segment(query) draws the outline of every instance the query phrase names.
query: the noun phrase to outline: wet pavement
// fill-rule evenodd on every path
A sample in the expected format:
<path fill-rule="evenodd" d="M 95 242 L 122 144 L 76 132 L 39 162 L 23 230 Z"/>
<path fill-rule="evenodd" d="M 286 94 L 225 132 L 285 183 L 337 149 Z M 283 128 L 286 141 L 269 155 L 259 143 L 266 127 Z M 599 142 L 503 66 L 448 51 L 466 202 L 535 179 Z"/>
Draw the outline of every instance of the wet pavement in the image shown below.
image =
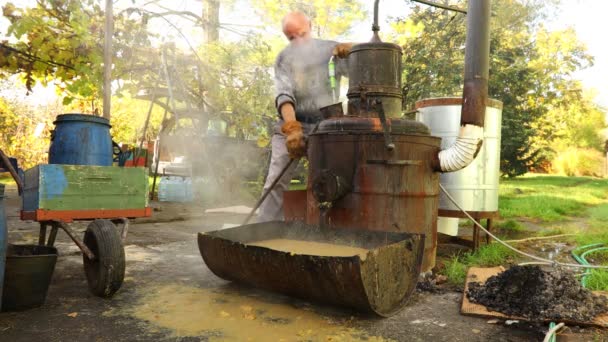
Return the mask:
<path fill-rule="evenodd" d="M 487 319 L 459 315 L 461 293 L 453 292 L 433 293 L 416 291 L 407 307 L 395 316 L 383 319 L 346 310 L 303 301 L 227 282 L 215 276 L 205 265 L 198 251 L 196 236 L 197 232 L 213 230 L 242 222 L 244 214 L 204 213 L 202 209 L 165 204 L 152 219 L 132 222 L 125 245 L 127 263 L 125 283 L 112 299 L 97 298 L 89 293 L 82 265 L 82 256 L 77 248 L 63 232 L 59 232 L 56 245 L 60 253 L 46 302 L 42 307 L 26 311 L 0 314 L 0 341 L 276 341 L 542 341 L 544 328 L 525 324 L 488 324 Z M 37 239 L 38 225 L 34 222 L 23 222 L 18 220 L 18 202 L 15 191 L 7 191 L 10 243 L 34 243 Z M 81 235 L 86 227 L 86 223 L 78 223 L 73 226 Z M 575 337 L 592 336 L 578 333 Z"/>

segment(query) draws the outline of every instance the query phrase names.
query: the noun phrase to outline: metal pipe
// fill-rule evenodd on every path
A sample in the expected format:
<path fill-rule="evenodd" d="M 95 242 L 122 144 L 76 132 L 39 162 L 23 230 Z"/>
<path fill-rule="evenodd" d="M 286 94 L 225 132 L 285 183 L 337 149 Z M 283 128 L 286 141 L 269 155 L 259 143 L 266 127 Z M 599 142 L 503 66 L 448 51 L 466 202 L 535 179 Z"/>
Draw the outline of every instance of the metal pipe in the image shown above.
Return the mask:
<path fill-rule="evenodd" d="M 461 111 L 461 126 L 471 124 L 482 127 L 484 126 L 484 119 L 486 103 L 488 96 L 489 60 L 490 42 L 489 27 L 491 0 L 469 0 L 467 20 L 467 28 L 465 48 L 464 82 L 463 97 L 463 103 Z"/>
<path fill-rule="evenodd" d="M 373 34 L 373 38 L 372 36 L 371 42 L 381 42 L 378 32 L 380 29 L 378 22 L 379 2 L 379 0 L 375 0 L 374 5 L 374 15 L 372 28 Z"/>
<path fill-rule="evenodd" d="M 489 35 L 489 24 L 491 0 L 468 0 L 467 31 L 465 50 L 465 65 L 464 78 L 463 101 L 461 112 L 460 132 L 454 144 L 450 147 L 439 152 L 437 170 L 443 172 L 452 172 L 460 170 L 469 165 L 476 157 L 483 143 L 483 135 L 486 104 L 488 97 L 489 51 L 490 40 Z"/>
<path fill-rule="evenodd" d="M 253 208 L 244 221 L 242 225 L 247 225 L 257 210 L 261 205 L 274 188 L 279 181 L 291 166 L 296 159 L 290 158 L 289 162 L 287 163 L 271 184 L 269 188 L 263 194 L 261 198 L 256 203 Z"/>
<path fill-rule="evenodd" d="M 52 224 L 53 229 L 51 233 L 52 236 L 54 231 L 56 237 L 57 228 L 61 228 L 72 240 L 89 260 L 95 260 L 96 256 L 95 255 L 82 240 L 79 239 L 76 235 L 65 222 L 57 221 L 53 221 Z M 55 239 L 53 236 L 53 243 Z M 46 244 L 52 246 L 53 244 Z M 49 236 L 49 241 L 51 238 Z"/>

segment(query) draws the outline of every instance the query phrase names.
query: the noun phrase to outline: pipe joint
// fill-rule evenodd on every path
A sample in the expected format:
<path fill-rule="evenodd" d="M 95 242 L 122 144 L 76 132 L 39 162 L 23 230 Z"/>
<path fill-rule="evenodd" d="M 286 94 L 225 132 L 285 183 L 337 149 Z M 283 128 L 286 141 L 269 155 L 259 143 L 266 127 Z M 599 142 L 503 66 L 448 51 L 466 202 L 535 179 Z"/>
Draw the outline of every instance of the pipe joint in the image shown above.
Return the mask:
<path fill-rule="evenodd" d="M 460 170 L 466 167 L 474 160 L 481 148 L 483 141 L 483 127 L 467 124 L 468 125 L 461 126 L 459 134 L 454 144 L 447 149 L 440 151 L 438 155 L 440 171 L 443 172 L 452 172 Z"/>

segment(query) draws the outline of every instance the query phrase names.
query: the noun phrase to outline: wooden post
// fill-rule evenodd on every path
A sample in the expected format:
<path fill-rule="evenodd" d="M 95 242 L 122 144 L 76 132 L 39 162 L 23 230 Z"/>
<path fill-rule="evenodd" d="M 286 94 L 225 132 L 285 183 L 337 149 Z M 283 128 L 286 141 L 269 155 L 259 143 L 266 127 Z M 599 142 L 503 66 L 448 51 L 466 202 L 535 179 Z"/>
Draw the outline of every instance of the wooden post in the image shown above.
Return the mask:
<path fill-rule="evenodd" d="M 109 120 L 111 115 L 111 80 L 112 58 L 112 48 L 113 26 L 113 0 L 106 0 L 105 13 L 105 27 L 103 63 L 104 63 L 103 82 L 103 117 Z"/>

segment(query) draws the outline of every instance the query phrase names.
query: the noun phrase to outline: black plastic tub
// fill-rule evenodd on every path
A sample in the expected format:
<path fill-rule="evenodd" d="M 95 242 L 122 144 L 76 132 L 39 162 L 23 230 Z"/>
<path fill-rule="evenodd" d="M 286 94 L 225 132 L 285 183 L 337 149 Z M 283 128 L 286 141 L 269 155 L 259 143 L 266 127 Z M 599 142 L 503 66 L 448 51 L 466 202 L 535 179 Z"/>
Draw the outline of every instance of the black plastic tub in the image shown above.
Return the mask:
<path fill-rule="evenodd" d="M 7 253 L 4 283 L 4 288 L 2 296 L 2 311 L 15 311 L 24 310 L 40 306 L 44 304 L 49 286 L 55 266 L 57 258 L 57 252 L 56 248 L 52 247 L 32 245 L 9 245 Z"/>

